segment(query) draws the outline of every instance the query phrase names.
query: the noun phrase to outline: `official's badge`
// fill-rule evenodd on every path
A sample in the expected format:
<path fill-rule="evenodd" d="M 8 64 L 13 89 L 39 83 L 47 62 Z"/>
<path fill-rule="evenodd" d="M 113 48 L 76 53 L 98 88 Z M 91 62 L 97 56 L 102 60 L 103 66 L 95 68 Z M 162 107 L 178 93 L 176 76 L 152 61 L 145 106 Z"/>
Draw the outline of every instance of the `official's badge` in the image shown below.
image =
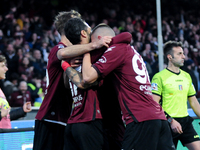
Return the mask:
<path fill-rule="evenodd" d="M 182 92 L 183 88 L 182 85 L 179 85 L 179 90 L 181 90 Z"/>
<path fill-rule="evenodd" d="M 152 83 L 151 86 L 152 90 L 154 90 L 158 91 L 158 87 L 156 83 Z"/>

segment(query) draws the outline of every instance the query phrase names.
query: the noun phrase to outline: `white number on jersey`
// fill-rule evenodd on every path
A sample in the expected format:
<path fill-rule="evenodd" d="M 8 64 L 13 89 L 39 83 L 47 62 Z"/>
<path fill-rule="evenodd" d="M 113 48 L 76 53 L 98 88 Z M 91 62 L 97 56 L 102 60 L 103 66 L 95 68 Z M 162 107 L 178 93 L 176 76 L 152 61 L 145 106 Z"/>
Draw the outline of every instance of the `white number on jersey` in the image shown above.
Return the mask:
<path fill-rule="evenodd" d="M 146 66 L 142 58 L 134 48 L 132 47 L 135 53 L 135 54 L 132 59 L 132 63 L 133 69 L 137 75 L 135 78 L 137 81 L 143 84 L 145 84 L 150 81 L 149 78 L 148 72 L 147 71 Z M 140 66 L 138 65 L 140 62 L 141 64 Z M 140 67 L 142 68 L 139 68 Z"/>

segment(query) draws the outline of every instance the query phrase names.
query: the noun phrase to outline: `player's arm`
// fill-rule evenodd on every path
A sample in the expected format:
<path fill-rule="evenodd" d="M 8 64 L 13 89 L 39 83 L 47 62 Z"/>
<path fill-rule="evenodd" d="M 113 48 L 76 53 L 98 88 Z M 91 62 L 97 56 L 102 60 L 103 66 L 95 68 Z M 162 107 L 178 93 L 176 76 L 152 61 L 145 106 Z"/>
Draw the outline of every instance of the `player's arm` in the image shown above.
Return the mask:
<path fill-rule="evenodd" d="M 189 97 L 188 100 L 190 105 L 194 112 L 198 117 L 199 119 L 200 117 L 200 105 L 196 97 L 197 96 L 191 96 L 193 97 Z"/>
<path fill-rule="evenodd" d="M 69 83 L 69 79 L 65 71 L 64 72 L 63 74 L 64 84 L 67 89 L 70 89 Z"/>
<path fill-rule="evenodd" d="M 65 59 L 74 57 L 79 56 L 83 54 L 91 51 L 95 49 L 98 49 L 104 46 L 108 47 L 108 45 L 111 41 L 111 38 L 113 37 L 108 36 L 104 36 L 104 37 L 97 41 L 86 44 L 81 44 L 69 46 L 61 49 L 57 52 L 57 55 L 58 59 L 62 60 Z"/>
<path fill-rule="evenodd" d="M 90 53 L 86 53 L 86 55 L 85 53 L 83 59 L 82 70 L 83 78 L 84 82 L 90 84 L 88 83 L 92 83 L 97 80 L 99 76 L 97 72 L 92 66 L 91 62 L 91 58 Z"/>
<path fill-rule="evenodd" d="M 62 67 L 64 71 L 65 69 L 65 73 L 67 77 L 68 78 L 64 79 L 66 85 L 67 84 L 66 80 L 70 79 L 77 87 L 82 89 L 86 89 L 92 86 L 98 85 L 98 81 L 94 82 L 90 84 L 89 84 L 85 82 L 84 81 L 82 77 L 82 74 L 70 66 L 67 62 L 63 61 L 62 62 Z"/>

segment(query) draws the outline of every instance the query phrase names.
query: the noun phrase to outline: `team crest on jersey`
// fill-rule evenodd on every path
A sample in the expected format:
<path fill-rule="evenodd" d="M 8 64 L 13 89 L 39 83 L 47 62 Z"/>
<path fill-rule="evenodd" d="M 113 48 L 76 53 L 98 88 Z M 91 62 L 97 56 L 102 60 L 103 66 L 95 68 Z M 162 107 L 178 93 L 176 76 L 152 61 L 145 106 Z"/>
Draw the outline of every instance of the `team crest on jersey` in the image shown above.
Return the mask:
<path fill-rule="evenodd" d="M 64 45 L 60 45 L 62 44 L 58 45 L 58 49 L 64 48 Z"/>
<path fill-rule="evenodd" d="M 152 83 L 151 86 L 152 90 L 156 90 L 157 92 L 158 88 L 158 87 L 156 83 Z"/>
<path fill-rule="evenodd" d="M 183 88 L 182 85 L 179 85 L 179 90 L 181 90 L 182 92 Z"/>

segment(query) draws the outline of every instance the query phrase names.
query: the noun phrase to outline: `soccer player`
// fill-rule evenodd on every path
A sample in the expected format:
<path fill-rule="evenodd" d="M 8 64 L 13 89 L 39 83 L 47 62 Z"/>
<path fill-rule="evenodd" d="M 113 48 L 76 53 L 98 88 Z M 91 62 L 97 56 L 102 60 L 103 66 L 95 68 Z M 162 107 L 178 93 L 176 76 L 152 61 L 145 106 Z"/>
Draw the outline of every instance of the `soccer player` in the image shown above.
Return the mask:
<path fill-rule="evenodd" d="M 167 68 L 154 75 L 152 79 L 152 91 L 154 100 L 161 103 L 163 109 L 168 115 L 168 120 L 172 129 L 173 141 L 176 147 L 179 139 L 185 147 L 186 146 L 189 149 L 196 150 L 200 150 L 200 141 L 199 136 L 194 129 L 192 124 L 193 118 L 190 117 L 187 110 L 187 100 L 197 116 L 200 118 L 200 106 L 198 101 L 195 95 L 196 93 L 190 75 L 184 71 L 179 68 L 184 65 L 184 59 L 185 57 L 183 52 L 182 43 L 174 41 L 170 41 L 165 43 L 164 48 L 164 56 L 168 63 Z"/>
<path fill-rule="evenodd" d="M 61 40 L 56 46 L 52 48 L 48 57 L 48 63 L 46 72 L 47 80 L 47 87 L 44 99 L 36 116 L 35 125 L 35 129 L 33 149 L 36 150 L 63 150 L 64 144 L 64 133 L 65 127 L 71 111 L 71 105 L 72 101 L 71 94 L 70 90 L 67 90 L 64 85 L 63 75 L 63 71 L 61 67 L 61 60 L 75 57 L 90 51 L 96 48 L 103 47 L 101 46 L 105 45 L 104 39 L 97 42 L 81 45 L 75 46 L 71 48 L 70 45 L 72 45 L 69 40 L 65 37 L 64 30 L 65 23 L 71 18 L 76 17 L 80 17 L 79 13 L 73 10 L 67 12 L 61 12 L 56 16 L 55 21 L 55 26 L 61 36 Z"/>
<path fill-rule="evenodd" d="M 118 96 L 113 90 L 113 86 L 109 81 L 112 76 L 108 76 L 103 82 L 100 87 L 98 86 L 88 88 L 88 85 L 83 87 L 81 83 L 81 73 L 77 72 L 71 68 L 69 71 L 69 68 L 66 72 L 70 79 L 70 83 L 74 102 L 73 104 L 74 108 L 70 117 L 66 129 L 65 139 L 66 149 L 74 149 L 71 147 L 74 143 L 78 143 L 73 146 L 76 150 L 79 147 L 83 147 L 80 149 L 102 149 L 102 132 L 104 135 L 104 143 L 103 150 L 113 149 L 117 150 L 121 150 L 121 141 L 122 141 L 125 128 L 122 120 L 120 107 L 116 97 Z M 87 35 L 85 23 L 80 19 L 76 18 L 72 18 L 67 22 L 66 27 L 66 37 L 75 44 L 79 43 L 83 44 L 88 41 L 86 40 Z M 100 58 L 106 48 L 100 50 L 99 49 L 91 52 L 92 58 L 93 63 Z M 78 129 L 87 123 L 88 129 L 80 130 Z M 94 118 L 94 114 L 98 108 L 98 115 L 95 116 L 98 117 L 98 121 Z M 75 69 L 81 71 L 81 66 Z M 80 78 L 80 81 L 76 79 L 77 77 Z M 96 103 L 95 106 L 96 108 L 94 109 L 94 102 Z M 84 133 L 91 133 L 89 134 L 82 134 Z M 65 61 L 62 65 L 66 63 Z M 87 109 L 91 107 L 92 109 Z M 103 115 L 103 120 L 101 119 Z M 101 130 L 103 126 L 103 131 Z"/>
<path fill-rule="evenodd" d="M 122 150 L 141 150 L 148 149 L 155 150 L 159 149 L 166 150 L 175 150 L 173 143 L 172 138 L 168 124 L 164 112 L 159 104 L 154 101 L 152 95 L 151 90 L 151 86 L 145 65 L 141 57 L 130 45 L 131 39 L 132 37 L 130 33 L 126 32 L 120 34 L 116 36 L 111 28 L 107 26 L 103 25 L 104 26 L 99 25 L 92 33 L 91 38 L 92 42 L 100 39 L 104 36 L 112 36 L 113 38 L 108 48 L 97 62 L 91 65 L 91 58 L 89 53 L 85 54 L 84 55 L 82 67 L 83 79 L 82 83 L 87 84 L 94 83 L 98 78 L 103 78 L 109 74 L 109 73 L 114 74 L 112 80 L 115 86 L 115 88 L 118 94 L 118 98 L 121 108 L 126 124 L 126 129 L 122 146 Z M 72 68 L 69 64 L 66 71 Z"/>
<path fill-rule="evenodd" d="M 70 81 L 70 85 L 73 101 L 73 105 L 71 114 L 67 122 L 67 125 L 65 131 L 65 145 L 64 149 L 67 150 L 89 150 L 87 149 L 96 150 L 101 150 L 103 146 L 103 134 L 102 117 L 100 109 L 99 102 L 97 95 L 97 90 L 98 86 L 96 86 L 86 89 L 82 89 L 78 87 Z M 86 22 L 81 19 L 77 18 L 73 18 L 68 21 L 65 27 L 66 31 L 65 32 L 66 37 L 71 41 L 73 45 L 78 44 L 85 44 L 89 43 L 90 39 L 90 35 L 91 29 Z M 81 72 L 81 66 L 74 68 L 79 72 Z M 62 66 L 65 71 L 65 61 L 62 65 Z"/>

